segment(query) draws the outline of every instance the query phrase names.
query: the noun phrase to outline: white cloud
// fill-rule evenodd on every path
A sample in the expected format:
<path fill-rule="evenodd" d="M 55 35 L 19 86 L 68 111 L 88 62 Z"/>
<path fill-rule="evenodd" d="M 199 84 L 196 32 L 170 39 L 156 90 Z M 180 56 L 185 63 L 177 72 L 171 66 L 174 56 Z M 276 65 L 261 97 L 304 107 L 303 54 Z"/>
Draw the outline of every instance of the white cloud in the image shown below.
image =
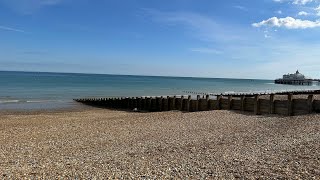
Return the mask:
<path fill-rule="evenodd" d="M 320 21 L 313 21 L 297 19 L 291 17 L 281 18 L 273 17 L 268 19 L 257 23 L 253 23 L 252 26 L 257 27 L 267 26 L 268 27 L 283 27 L 289 29 L 302 29 L 311 28 L 320 27 Z"/>
<path fill-rule="evenodd" d="M 296 5 L 306 5 L 306 4 L 318 1 L 319 0 L 272 0 L 275 2 L 281 3 L 285 2 L 289 2 Z"/>
<path fill-rule="evenodd" d="M 211 17 L 196 13 L 190 12 L 166 12 L 160 11 L 153 9 L 143 9 L 148 15 L 148 17 L 151 17 L 154 21 L 167 24 L 169 26 L 177 26 L 185 28 L 187 30 L 186 32 L 204 41 L 215 41 L 224 42 L 237 41 L 244 38 L 242 33 L 247 33 L 247 30 L 242 29 L 233 25 L 226 24 L 225 22 L 220 22 L 216 21 Z"/>
<path fill-rule="evenodd" d="M 282 14 L 282 12 L 283 11 L 279 10 L 275 12 L 278 14 Z"/>
<path fill-rule="evenodd" d="M 300 16 L 306 16 L 310 14 L 304 11 L 301 11 L 297 14 Z"/>
<path fill-rule="evenodd" d="M 222 52 L 218 50 L 210 48 L 193 48 L 189 50 L 193 51 L 191 52 L 195 52 L 209 54 L 222 54 Z"/>
<path fill-rule="evenodd" d="M 20 29 L 17 29 L 5 26 L 0 26 L 0 30 L 8 31 L 12 31 L 17 32 L 25 33 L 25 31 Z"/>
<path fill-rule="evenodd" d="M 293 3 L 294 4 L 301 5 L 305 5 L 305 4 L 313 2 L 315 0 L 294 0 Z"/>

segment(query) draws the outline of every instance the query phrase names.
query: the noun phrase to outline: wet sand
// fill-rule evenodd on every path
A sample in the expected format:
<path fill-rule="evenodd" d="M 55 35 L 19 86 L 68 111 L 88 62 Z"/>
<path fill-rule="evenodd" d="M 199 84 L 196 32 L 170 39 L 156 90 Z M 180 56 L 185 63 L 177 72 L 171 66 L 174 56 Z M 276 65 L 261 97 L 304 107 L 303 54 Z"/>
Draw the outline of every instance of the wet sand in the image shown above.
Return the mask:
<path fill-rule="evenodd" d="M 191 113 L 171 112 L 149 113 L 137 113 L 91 108 L 77 111 L 39 112 L 0 112 L 0 176 L 5 179 L 42 177 L 47 179 L 52 178 L 108 178 L 188 178 L 197 179 L 201 178 L 220 179 L 247 178 L 251 179 L 262 178 L 305 179 L 320 178 L 320 115 L 315 114 L 291 117 L 269 116 L 258 116 L 229 111 L 216 111 Z"/>

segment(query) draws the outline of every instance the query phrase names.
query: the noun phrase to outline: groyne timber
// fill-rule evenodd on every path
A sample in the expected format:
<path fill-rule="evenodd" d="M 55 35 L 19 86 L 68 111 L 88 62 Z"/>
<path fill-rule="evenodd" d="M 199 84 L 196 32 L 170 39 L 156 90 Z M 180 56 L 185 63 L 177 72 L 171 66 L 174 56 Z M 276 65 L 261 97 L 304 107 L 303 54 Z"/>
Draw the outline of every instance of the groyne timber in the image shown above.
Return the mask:
<path fill-rule="evenodd" d="M 266 114 L 275 114 L 291 116 L 294 115 L 308 114 L 316 112 L 320 112 L 320 100 L 315 100 L 313 95 L 320 94 L 320 90 L 313 90 L 309 91 L 294 91 L 270 93 L 245 93 L 215 94 L 197 95 L 194 100 L 191 95 L 186 96 L 148 97 L 124 97 L 102 98 L 96 98 L 74 99 L 76 101 L 87 105 L 122 110 L 132 110 L 152 112 L 156 112 L 177 110 L 185 112 L 210 111 L 211 110 L 232 110 L 252 112 L 257 115 Z M 286 100 L 275 100 L 276 95 L 286 96 Z M 295 99 L 293 95 L 307 95 L 306 98 Z M 214 96 L 217 98 L 210 98 Z"/>

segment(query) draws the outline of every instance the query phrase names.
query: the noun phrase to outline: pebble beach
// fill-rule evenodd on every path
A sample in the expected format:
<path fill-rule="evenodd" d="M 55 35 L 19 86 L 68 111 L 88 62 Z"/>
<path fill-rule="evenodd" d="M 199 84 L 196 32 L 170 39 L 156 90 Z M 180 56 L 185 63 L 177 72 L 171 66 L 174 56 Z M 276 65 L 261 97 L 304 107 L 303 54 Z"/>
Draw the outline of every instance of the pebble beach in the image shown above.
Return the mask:
<path fill-rule="evenodd" d="M 285 117 L 269 115 L 257 116 L 247 113 L 242 113 L 234 111 L 214 111 L 190 113 L 176 112 L 142 113 L 125 112 L 94 108 L 90 108 L 77 111 L 37 112 L 0 112 L 0 174 L 2 179 L 62 178 L 95 179 L 117 178 L 166 179 L 173 178 L 194 179 L 320 179 L 320 115 L 316 114 L 290 117 Z"/>

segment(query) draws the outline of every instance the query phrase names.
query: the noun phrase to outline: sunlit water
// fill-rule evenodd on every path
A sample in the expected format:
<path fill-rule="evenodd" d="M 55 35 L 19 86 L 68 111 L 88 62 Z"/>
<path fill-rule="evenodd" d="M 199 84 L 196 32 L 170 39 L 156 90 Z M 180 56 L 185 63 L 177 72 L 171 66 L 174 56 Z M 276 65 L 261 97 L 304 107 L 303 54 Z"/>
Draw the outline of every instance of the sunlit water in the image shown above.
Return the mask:
<path fill-rule="evenodd" d="M 318 85 L 310 86 L 302 86 L 282 85 L 274 84 L 272 80 L 227 79 L 215 78 L 192 78 L 170 77 L 133 76 L 121 75 L 106 75 L 84 74 L 51 73 L 9 72 L 0 72 L 0 109 L 49 109 L 58 107 L 63 108 L 75 107 L 77 105 L 71 100 L 75 98 L 91 97 L 138 96 L 152 96 L 183 95 L 190 91 L 195 92 L 217 93 L 234 92 L 244 92 L 292 90 L 313 89 L 319 89 Z"/>

